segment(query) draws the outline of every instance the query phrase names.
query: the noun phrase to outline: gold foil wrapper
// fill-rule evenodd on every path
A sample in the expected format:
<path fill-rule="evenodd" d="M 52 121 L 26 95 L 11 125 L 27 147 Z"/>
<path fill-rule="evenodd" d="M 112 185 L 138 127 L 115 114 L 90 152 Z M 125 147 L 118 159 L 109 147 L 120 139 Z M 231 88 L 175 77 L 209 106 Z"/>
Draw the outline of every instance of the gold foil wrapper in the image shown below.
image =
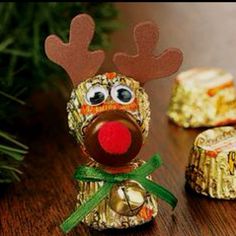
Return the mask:
<path fill-rule="evenodd" d="M 195 141 L 190 154 L 189 159 L 189 163 L 186 170 L 186 180 L 188 185 L 194 190 L 198 193 L 209 196 L 213 198 L 224 199 L 236 199 L 236 131 L 235 127 L 226 126 L 224 127 L 209 129 L 205 131 L 198 135 Z"/>
<path fill-rule="evenodd" d="M 120 190 L 120 186 L 114 185 L 112 191 L 117 189 L 122 191 L 122 195 L 119 192 L 118 197 L 115 192 L 111 193 L 93 210 L 84 218 L 83 223 L 97 230 L 101 230 L 114 228 L 121 229 L 132 227 L 143 224 L 152 220 L 156 216 L 158 211 L 157 198 L 149 193 L 145 192 L 143 188 L 137 186 L 137 182 L 133 183 L 134 181 L 130 180 L 118 185 L 122 185 Z M 77 207 L 81 205 L 88 200 L 89 197 L 96 193 L 99 188 L 103 185 L 103 182 L 86 182 L 78 181 L 78 186 Z M 129 164 L 134 168 L 136 168 L 145 162 L 140 160 L 136 160 Z M 97 167 L 100 165 L 95 162 L 90 162 L 89 166 Z M 125 202 L 123 198 L 123 191 L 129 193 L 126 200 Z M 151 180 L 151 175 L 147 177 Z M 140 200 L 143 196 L 144 201 Z M 110 199 L 112 195 L 114 199 Z"/>
<path fill-rule="evenodd" d="M 220 69 L 214 68 L 196 68 L 181 73 L 177 75 L 173 89 L 172 95 L 167 114 L 170 119 L 177 124 L 186 128 L 191 127 L 211 127 L 229 124 L 236 123 L 236 91 L 234 87 L 232 75 Z"/>

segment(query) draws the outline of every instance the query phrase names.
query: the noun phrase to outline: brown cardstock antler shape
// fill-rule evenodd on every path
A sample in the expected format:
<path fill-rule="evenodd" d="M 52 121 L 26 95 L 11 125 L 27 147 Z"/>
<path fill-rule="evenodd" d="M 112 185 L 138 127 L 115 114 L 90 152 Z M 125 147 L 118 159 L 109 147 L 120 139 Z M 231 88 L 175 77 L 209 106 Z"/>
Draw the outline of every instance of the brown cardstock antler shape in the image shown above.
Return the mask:
<path fill-rule="evenodd" d="M 69 43 L 63 43 L 60 38 L 55 35 L 51 35 L 46 38 L 45 45 L 45 52 L 49 59 L 63 67 L 69 75 L 75 87 L 82 81 L 90 77 L 95 75 L 104 60 L 105 56 L 104 52 L 101 50 L 94 51 L 92 52 L 88 51 L 88 48 L 93 36 L 94 32 L 95 25 L 93 19 L 89 15 L 85 14 L 80 14 L 73 18 L 71 22 L 70 30 Z"/>
<path fill-rule="evenodd" d="M 142 84 L 150 80 L 169 76 L 177 71 L 182 63 L 183 57 L 182 53 L 179 49 L 173 48 L 168 48 L 162 53 L 158 56 L 152 55 L 159 38 L 159 31 L 157 26 L 152 22 L 146 21 L 148 22 L 142 22 L 135 26 L 134 31 L 134 38 L 136 45 L 137 50 L 137 54 L 132 56 L 125 53 L 116 53 L 113 58 L 114 63 L 120 72 L 137 80 Z"/>

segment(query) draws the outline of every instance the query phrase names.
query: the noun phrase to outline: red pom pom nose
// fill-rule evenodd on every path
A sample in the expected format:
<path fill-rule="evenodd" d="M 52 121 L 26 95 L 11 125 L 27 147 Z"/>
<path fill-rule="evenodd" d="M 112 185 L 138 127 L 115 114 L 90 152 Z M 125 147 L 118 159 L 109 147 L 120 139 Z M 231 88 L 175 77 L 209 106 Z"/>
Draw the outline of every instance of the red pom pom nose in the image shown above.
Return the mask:
<path fill-rule="evenodd" d="M 102 125 L 98 133 L 98 139 L 101 146 L 107 153 L 116 155 L 123 154 L 127 152 L 131 144 L 131 134 L 129 130 L 125 125 L 120 122 L 116 121 L 109 121 Z"/>

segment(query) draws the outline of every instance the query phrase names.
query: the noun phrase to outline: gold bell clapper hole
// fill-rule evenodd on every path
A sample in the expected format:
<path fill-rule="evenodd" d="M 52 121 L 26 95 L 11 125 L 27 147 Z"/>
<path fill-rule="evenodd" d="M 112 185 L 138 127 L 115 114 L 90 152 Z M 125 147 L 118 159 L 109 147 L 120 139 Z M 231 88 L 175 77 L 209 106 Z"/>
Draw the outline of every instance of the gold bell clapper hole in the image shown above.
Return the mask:
<path fill-rule="evenodd" d="M 124 216 L 133 216 L 138 214 L 145 202 L 146 198 L 146 192 L 144 188 L 137 182 L 135 181 L 128 180 L 121 183 L 114 185 L 112 189 L 111 190 L 109 198 L 109 205 L 113 211 L 114 210 L 117 213 Z"/>

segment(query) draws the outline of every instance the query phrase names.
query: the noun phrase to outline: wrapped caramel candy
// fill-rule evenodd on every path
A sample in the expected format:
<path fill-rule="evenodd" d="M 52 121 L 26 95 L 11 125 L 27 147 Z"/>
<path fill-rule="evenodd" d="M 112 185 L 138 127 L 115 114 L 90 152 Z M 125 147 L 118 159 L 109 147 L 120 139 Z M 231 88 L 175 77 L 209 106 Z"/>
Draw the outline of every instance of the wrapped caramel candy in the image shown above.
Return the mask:
<path fill-rule="evenodd" d="M 168 110 L 168 117 L 177 124 L 186 128 L 189 127 L 202 127 L 219 126 L 236 122 L 236 93 L 233 81 L 233 76 L 229 73 L 221 69 L 215 68 L 195 68 L 180 73 L 176 77 L 171 99 Z"/>
<path fill-rule="evenodd" d="M 189 163 L 186 170 L 186 179 L 187 183 L 192 189 L 201 194 L 209 196 L 213 198 L 224 199 L 236 199 L 236 131 L 235 127 L 226 126 L 206 130 L 197 136 L 193 145 L 189 158 Z"/>
<path fill-rule="evenodd" d="M 77 208 L 61 225 L 61 229 L 66 233 L 81 222 L 98 230 L 113 228 L 121 229 L 136 226 L 151 221 L 156 215 L 158 211 L 157 204 L 157 198 L 164 200 L 174 208 L 178 202 L 175 196 L 163 187 L 152 181 L 151 173 L 161 165 L 160 155 L 155 155 L 146 162 L 135 158 L 139 152 L 148 134 L 150 115 L 150 110 L 148 97 L 142 86 L 147 81 L 168 76 L 177 71 L 182 61 L 182 53 L 177 49 L 168 49 L 159 56 L 153 55 L 153 51 L 158 38 L 158 28 L 153 22 L 143 22 L 135 27 L 134 34 L 138 54 L 133 56 L 118 52 L 114 57 L 114 61 L 122 75 L 114 72 L 95 75 L 104 59 L 104 52 L 100 50 L 91 53 L 88 49 L 94 30 L 94 23 L 90 16 L 83 14 L 74 18 L 71 23 L 69 43 L 63 43 L 57 36 L 52 35 L 47 38 L 45 44 L 47 56 L 53 61 L 62 66 L 69 74 L 75 87 L 72 92 L 67 106 L 69 127 L 72 134 L 81 146 L 82 153 L 91 160 L 88 164 L 79 166 L 76 170 L 74 176 L 78 184 Z"/>

